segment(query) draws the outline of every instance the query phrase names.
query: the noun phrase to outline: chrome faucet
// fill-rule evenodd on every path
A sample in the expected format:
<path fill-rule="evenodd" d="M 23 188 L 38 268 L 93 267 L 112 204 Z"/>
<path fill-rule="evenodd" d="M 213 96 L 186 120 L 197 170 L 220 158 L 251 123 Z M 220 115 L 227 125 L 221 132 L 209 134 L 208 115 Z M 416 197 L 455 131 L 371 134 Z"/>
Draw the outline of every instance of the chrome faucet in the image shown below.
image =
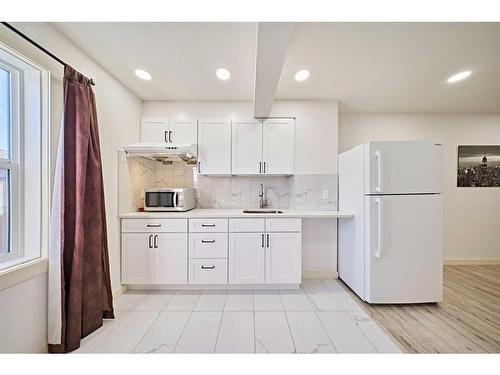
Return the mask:
<path fill-rule="evenodd" d="M 260 199 L 260 203 L 259 207 L 262 208 L 267 208 L 268 206 L 267 198 L 265 196 L 265 191 L 263 185 L 264 184 L 260 184 L 260 191 L 259 195 Z"/>

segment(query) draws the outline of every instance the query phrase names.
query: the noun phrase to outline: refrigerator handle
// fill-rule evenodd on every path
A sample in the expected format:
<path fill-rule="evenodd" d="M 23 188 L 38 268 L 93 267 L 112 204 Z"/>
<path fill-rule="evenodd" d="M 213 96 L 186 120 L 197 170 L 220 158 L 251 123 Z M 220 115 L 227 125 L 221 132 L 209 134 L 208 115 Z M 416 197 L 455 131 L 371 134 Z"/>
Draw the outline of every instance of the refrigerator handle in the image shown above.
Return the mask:
<path fill-rule="evenodd" d="M 378 229 L 377 244 L 377 248 L 374 254 L 375 258 L 381 258 L 382 254 L 383 244 L 383 225 L 382 221 L 383 213 L 383 207 L 381 198 L 377 198 L 376 201 L 377 205 L 378 219 Z"/>
<path fill-rule="evenodd" d="M 374 189 L 378 192 L 381 192 L 382 190 L 383 182 L 382 171 L 383 167 L 382 156 L 380 149 L 375 152 L 375 156 L 377 160 L 377 172 L 378 180 L 376 189 Z"/>

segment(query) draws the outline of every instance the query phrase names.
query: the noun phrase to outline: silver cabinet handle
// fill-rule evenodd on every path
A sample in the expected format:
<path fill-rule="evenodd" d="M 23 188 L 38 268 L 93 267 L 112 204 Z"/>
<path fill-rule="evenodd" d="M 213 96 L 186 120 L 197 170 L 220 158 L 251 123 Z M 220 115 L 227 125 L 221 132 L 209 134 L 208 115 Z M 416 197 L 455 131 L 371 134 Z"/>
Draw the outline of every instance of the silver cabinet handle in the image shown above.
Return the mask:
<path fill-rule="evenodd" d="M 147 224 L 147 227 L 161 227 L 161 224 Z"/>
<path fill-rule="evenodd" d="M 167 135 L 168 131 L 165 131 L 164 134 L 164 139 L 167 144 L 169 142 L 167 138 Z"/>
<path fill-rule="evenodd" d="M 203 240 L 200 242 L 205 243 L 214 243 L 217 241 L 215 240 Z"/>
<path fill-rule="evenodd" d="M 158 248 L 158 235 L 155 235 L 154 238 L 154 248 Z"/>
<path fill-rule="evenodd" d="M 213 224 L 203 224 L 200 226 L 205 227 L 214 227 L 217 225 Z"/>
<path fill-rule="evenodd" d="M 259 173 L 262 173 L 262 162 L 259 162 Z"/>
<path fill-rule="evenodd" d="M 171 138 L 172 132 L 173 131 L 169 131 L 169 142 L 172 142 Z"/>
<path fill-rule="evenodd" d="M 266 163 L 264 160 L 263 165 L 263 173 L 266 173 Z"/>
<path fill-rule="evenodd" d="M 199 160 L 198 165 L 198 173 L 201 173 L 201 163 Z"/>
<path fill-rule="evenodd" d="M 151 248 L 153 247 L 152 243 L 152 239 L 153 235 L 150 235 L 148 241 L 148 247 Z"/>
<path fill-rule="evenodd" d="M 266 234 L 266 247 L 269 248 L 270 243 L 269 234 Z"/>
<path fill-rule="evenodd" d="M 215 269 L 216 267 L 215 265 L 211 266 L 203 266 L 202 264 L 201 269 L 207 270 L 208 269 Z"/>
<path fill-rule="evenodd" d="M 260 235 L 262 236 L 261 239 L 261 247 L 264 248 L 264 234 Z"/>

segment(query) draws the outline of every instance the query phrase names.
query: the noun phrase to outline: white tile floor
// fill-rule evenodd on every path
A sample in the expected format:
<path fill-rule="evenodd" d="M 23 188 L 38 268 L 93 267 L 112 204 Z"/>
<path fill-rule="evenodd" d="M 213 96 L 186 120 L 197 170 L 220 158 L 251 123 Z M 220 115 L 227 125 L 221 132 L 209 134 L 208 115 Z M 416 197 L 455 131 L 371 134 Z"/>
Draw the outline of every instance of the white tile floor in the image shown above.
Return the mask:
<path fill-rule="evenodd" d="M 103 327 L 82 340 L 82 345 L 75 353 L 370 353 L 396 353 L 400 351 L 389 336 L 364 312 L 358 302 L 345 291 L 336 279 L 306 279 L 299 291 L 161 291 L 145 292 L 131 291 L 121 296 L 115 304 L 116 319 L 105 322 Z"/>

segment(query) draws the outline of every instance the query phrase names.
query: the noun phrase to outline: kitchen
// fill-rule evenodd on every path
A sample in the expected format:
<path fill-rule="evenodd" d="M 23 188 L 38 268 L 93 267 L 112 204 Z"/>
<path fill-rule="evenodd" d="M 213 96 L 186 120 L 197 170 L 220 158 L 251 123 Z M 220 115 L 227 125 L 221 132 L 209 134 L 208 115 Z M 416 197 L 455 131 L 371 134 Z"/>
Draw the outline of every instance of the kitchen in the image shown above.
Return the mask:
<path fill-rule="evenodd" d="M 97 215 L 102 205 L 107 247 L 100 272 L 107 278 L 111 310 L 103 309 L 102 327 L 84 333 L 65 352 L 86 353 L 498 353 L 498 233 L 496 221 L 499 198 L 495 186 L 457 186 L 457 171 L 463 160 L 475 160 L 469 170 L 487 172 L 497 164 L 498 125 L 497 80 L 486 77 L 489 64 L 498 57 L 499 23 L 241 23 L 136 23 L 14 22 L 1 26 L 0 39 L 6 52 L 36 62 L 50 74 L 50 126 L 47 173 L 42 176 L 41 192 L 57 191 L 60 136 L 64 82 L 59 65 L 27 41 L 20 33 L 85 72 L 98 104 L 103 196 L 86 207 Z M 2 326 L 1 352 L 44 352 L 58 341 L 61 303 L 51 257 L 53 219 L 42 209 L 41 242 L 46 241 L 36 270 L 18 280 L 0 282 L 1 316 L 13 317 L 11 326 Z M 15 316 L 17 310 L 42 316 L 43 325 L 24 315 Z M 22 340 L 15 336 L 21 327 L 37 333 Z M 22 294 L 38 296 L 30 302 L 18 297 Z"/>

